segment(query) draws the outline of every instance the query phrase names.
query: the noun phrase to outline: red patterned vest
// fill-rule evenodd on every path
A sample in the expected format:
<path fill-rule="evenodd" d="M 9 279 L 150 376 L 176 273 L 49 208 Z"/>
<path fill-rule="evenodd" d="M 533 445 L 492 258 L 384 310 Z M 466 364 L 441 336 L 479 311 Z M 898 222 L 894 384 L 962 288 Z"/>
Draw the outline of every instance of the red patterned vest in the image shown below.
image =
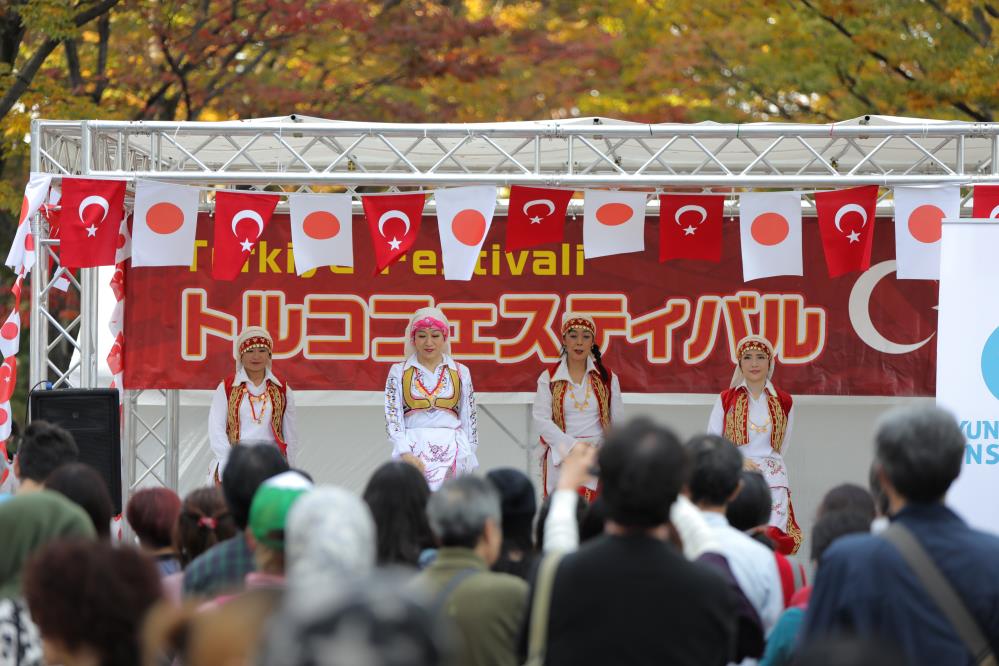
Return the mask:
<path fill-rule="evenodd" d="M 277 384 L 267 379 L 265 392 L 271 400 L 272 412 L 270 424 L 271 430 L 281 454 L 287 459 L 287 445 L 283 436 L 283 419 L 287 402 L 285 385 Z M 240 440 L 240 423 L 239 408 L 244 395 L 248 393 L 245 382 L 234 386 L 235 376 L 226 377 L 224 384 L 227 397 L 227 417 L 226 430 L 231 446 Z"/>
<path fill-rule="evenodd" d="M 724 421 L 723 436 L 739 446 L 745 445 L 749 442 L 747 427 L 749 396 L 748 390 L 744 385 L 726 390 L 721 393 L 721 399 L 724 412 Z M 780 453 L 787 427 L 788 417 L 793 404 L 792 395 L 774 387 L 775 394 L 767 393 L 767 403 L 771 419 L 771 446 L 775 452 Z"/>

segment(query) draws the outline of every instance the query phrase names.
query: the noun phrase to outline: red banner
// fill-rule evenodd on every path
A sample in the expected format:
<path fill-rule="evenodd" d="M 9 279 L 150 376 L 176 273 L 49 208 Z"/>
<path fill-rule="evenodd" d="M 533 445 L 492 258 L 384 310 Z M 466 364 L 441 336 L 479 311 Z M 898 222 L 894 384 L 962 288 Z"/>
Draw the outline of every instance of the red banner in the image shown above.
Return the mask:
<path fill-rule="evenodd" d="M 870 270 L 832 279 L 827 274 L 816 220 L 804 220 L 804 278 L 780 277 L 742 283 L 737 221 L 726 219 L 721 264 L 681 259 L 661 264 L 657 262 L 657 219 L 646 221 L 646 252 L 583 261 L 581 222 L 568 222 L 562 244 L 506 253 L 502 251 L 503 221 L 493 225 L 471 282 L 444 282 L 436 224 L 425 218 L 413 250 L 386 271 L 371 278 L 375 258 L 365 236 L 355 233 L 355 268 L 324 268 L 296 276 L 286 215 L 273 219 L 240 275 L 232 283 L 211 280 L 211 222 L 201 218 L 194 264 L 186 267 L 148 267 L 129 269 L 126 304 L 126 387 L 210 389 L 233 370 L 232 340 L 245 325 L 265 325 L 275 338 L 274 370 L 297 390 L 382 390 L 389 363 L 401 360 L 403 331 L 413 310 L 436 302 L 454 326 L 453 355 L 470 367 L 478 391 L 533 391 L 540 371 L 559 358 L 558 322 L 566 307 L 594 315 L 606 365 L 619 374 L 624 392 L 671 393 L 714 393 L 726 387 L 733 368 L 735 343 L 748 332 L 761 332 L 775 343 L 779 357 L 775 381 L 793 394 L 860 395 L 932 395 L 935 379 L 936 281 L 896 281 L 891 219 L 878 219 Z"/>

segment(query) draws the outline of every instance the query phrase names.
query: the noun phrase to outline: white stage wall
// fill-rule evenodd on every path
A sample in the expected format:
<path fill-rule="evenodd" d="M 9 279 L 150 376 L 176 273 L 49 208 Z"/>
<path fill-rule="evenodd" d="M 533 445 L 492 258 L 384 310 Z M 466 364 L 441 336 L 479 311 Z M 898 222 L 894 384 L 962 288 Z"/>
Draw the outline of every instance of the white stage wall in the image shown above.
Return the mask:
<path fill-rule="evenodd" d="M 821 495 L 833 486 L 848 480 L 865 486 L 873 452 L 872 437 L 878 417 L 893 406 L 905 404 L 932 404 L 933 398 L 845 398 L 804 396 L 796 398 L 795 432 L 786 455 L 796 514 L 807 540 Z M 390 447 L 385 439 L 383 408 L 369 404 L 379 396 L 368 395 L 368 406 L 315 406 L 314 402 L 327 402 L 330 394 L 299 393 L 299 428 L 303 443 L 299 464 L 320 483 L 338 484 L 360 494 L 373 469 L 389 459 Z M 529 404 L 485 404 L 480 400 L 479 425 L 481 472 L 506 465 L 528 471 L 539 487 L 540 477 L 536 447 L 527 453 L 520 445 L 537 440 L 529 431 Z M 181 417 L 180 491 L 182 495 L 205 483 L 210 460 L 206 430 L 210 392 L 183 391 Z M 683 439 L 704 430 L 711 407 L 712 396 L 654 396 L 625 394 L 626 417 L 643 415 L 674 428 Z M 514 442 L 483 410 L 487 410 L 520 439 Z M 152 418 L 154 409 L 143 405 L 139 413 Z M 667 404 L 647 404 L 654 400 Z M 807 543 L 802 553 L 807 557 Z"/>

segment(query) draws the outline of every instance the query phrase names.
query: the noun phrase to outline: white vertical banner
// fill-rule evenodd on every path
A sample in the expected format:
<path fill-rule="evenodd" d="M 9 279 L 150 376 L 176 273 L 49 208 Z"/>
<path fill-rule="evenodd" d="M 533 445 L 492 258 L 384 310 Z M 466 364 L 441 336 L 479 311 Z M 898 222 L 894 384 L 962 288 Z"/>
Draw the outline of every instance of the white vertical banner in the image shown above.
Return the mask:
<path fill-rule="evenodd" d="M 965 220 L 943 223 L 940 268 L 936 397 L 938 405 L 954 414 L 967 441 L 962 472 L 948 493 L 947 503 L 974 527 L 999 533 L 999 511 L 994 510 L 999 499 L 999 354 L 999 309 L 992 298 L 999 292 L 999 263 L 995 259 L 995 248 L 999 246 L 999 224 Z"/>

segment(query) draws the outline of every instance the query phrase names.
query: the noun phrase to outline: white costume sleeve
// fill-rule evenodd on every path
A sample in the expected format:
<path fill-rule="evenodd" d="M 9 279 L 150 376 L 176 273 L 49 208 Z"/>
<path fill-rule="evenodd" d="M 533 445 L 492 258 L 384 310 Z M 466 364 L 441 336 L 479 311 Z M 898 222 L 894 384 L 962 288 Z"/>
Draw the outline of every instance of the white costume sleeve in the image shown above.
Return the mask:
<path fill-rule="evenodd" d="M 471 469 L 477 468 L 476 452 L 478 447 L 477 416 L 474 392 L 471 376 L 467 366 L 459 364 L 459 376 L 462 384 L 461 389 L 461 399 L 460 414 L 461 428 L 467 438 L 471 451 L 471 457 L 475 466 Z"/>
<path fill-rule="evenodd" d="M 610 412 L 612 427 L 615 423 L 620 424 L 624 422 L 624 410 L 621 390 L 618 376 L 612 372 L 611 381 Z"/>
<path fill-rule="evenodd" d="M 576 519 L 576 509 L 579 497 L 577 492 L 571 489 L 558 489 L 551 496 L 549 512 L 544 525 L 544 535 L 543 552 L 573 552 L 577 550 L 579 545 L 578 527 Z"/>
<path fill-rule="evenodd" d="M 226 430 L 228 405 L 224 382 L 220 382 L 214 394 L 209 414 L 208 425 L 208 437 L 211 450 L 219 467 L 219 477 L 221 477 L 227 462 L 231 447 Z"/>
<path fill-rule="evenodd" d="M 392 446 L 391 459 L 397 459 L 404 454 L 412 452 L 412 447 L 406 435 L 406 427 L 403 412 L 402 383 L 401 379 L 403 364 L 397 363 L 392 366 L 388 374 L 385 392 L 385 412 L 387 433 L 389 442 Z"/>
<path fill-rule="evenodd" d="M 723 411 L 721 396 L 719 396 L 716 400 L 709 418 L 707 426 L 707 434 L 718 435 L 722 435 L 724 428 L 724 409 Z"/>
<path fill-rule="evenodd" d="M 568 435 L 557 426 L 552 419 L 552 397 L 548 372 L 544 370 L 538 378 L 536 394 L 532 411 L 534 425 L 539 435 L 550 448 L 553 464 L 557 466 L 561 464 L 563 458 L 572 448 L 575 442 L 574 438 Z"/>
<path fill-rule="evenodd" d="M 786 455 L 790 443 L 794 420 L 794 407 L 792 406 L 788 413 L 787 424 L 781 448 L 780 454 L 781 456 Z"/>
<path fill-rule="evenodd" d="M 679 535 L 683 545 L 683 554 L 689 560 L 694 560 L 706 552 L 721 552 L 713 530 L 705 520 L 699 509 L 682 493 L 673 504 L 670 510 L 670 522 Z"/>
<path fill-rule="evenodd" d="M 297 431 L 296 405 L 292 389 L 286 383 L 285 388 L 286 404 L 282 424 L 282 432 L 287 448 L 287 458 L 289 466 L 295 467 L 299 450 L 299 439 Z"/>

